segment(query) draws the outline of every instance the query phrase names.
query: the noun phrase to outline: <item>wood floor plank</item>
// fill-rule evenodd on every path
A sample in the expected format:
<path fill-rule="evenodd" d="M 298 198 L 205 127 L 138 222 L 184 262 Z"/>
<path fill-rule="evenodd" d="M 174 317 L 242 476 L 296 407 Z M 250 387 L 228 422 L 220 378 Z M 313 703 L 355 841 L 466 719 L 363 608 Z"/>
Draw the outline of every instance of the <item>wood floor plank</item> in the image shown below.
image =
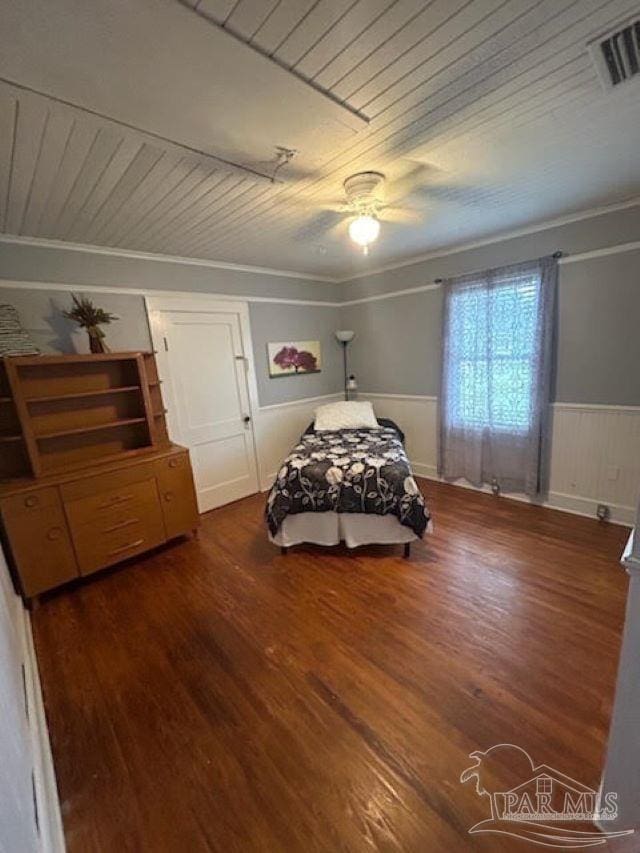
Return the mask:
<path fill-rule="evenodd" d="M 626 579 L 618 561 L 627 533 L 623 528 L 423 480 L 436 528 L 404 561 L 399 547 L 368 547 L 354 551 L 299 546 L 284 556 L 268 543 L 262 517 L 264 498 L 261 494 L 205 514 L 199 538 L 180 542 L 50 596 L 32 617 L 69 853 L 128 851 L 338 851 L 513 850 L 513 839 L 469 837 L 468 827 L 488 816 L 488 800 L 458 781 L 471 752 L 504 742 L 518 744 L 534 757 L 591 786 L 598 786 L 613 691 L 625 605 Z"/>

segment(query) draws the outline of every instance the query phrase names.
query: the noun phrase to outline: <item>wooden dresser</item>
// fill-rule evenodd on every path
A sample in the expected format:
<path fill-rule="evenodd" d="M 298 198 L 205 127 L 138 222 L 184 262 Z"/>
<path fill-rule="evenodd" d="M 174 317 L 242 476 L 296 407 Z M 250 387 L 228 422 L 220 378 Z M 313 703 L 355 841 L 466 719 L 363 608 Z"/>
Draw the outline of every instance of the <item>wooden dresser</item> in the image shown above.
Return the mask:
<path fill-rule="evenodd" d="M 188 450 L 169 443 L 154 356 L 148 353 L 119 353 L 106 355 L 3 358 L 0 373 L 0 510 L 3 538 L 18 587 L 27 601 L 74 578 L 85 576 L 196 529 L 199 520 Z"/>

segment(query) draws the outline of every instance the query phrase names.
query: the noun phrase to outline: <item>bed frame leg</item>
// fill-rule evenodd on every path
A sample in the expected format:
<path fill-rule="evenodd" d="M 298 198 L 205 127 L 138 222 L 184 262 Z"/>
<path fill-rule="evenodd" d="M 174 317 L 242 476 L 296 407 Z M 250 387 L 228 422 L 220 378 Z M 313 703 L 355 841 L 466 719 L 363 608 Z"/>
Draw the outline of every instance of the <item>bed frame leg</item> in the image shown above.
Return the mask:
<path fill-rule="evenodd" d="M 287 547 L 281 546 L 281 553 L 282 555 L 286 555 L 288 551 Z"/>
<path fill-rule="evenodd" d="M 404 558 L 407 559 L 410 557 L 410 550 L 411 546 L 409 542 L 405 543 L 404 544 Z"/>

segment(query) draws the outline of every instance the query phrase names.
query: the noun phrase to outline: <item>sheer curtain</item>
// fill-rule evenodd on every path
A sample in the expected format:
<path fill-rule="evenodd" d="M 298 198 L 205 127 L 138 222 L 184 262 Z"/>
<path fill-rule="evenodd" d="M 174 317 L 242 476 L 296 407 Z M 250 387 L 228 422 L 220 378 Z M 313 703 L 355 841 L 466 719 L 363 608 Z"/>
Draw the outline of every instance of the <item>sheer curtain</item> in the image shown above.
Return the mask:
<path fill-rule="evenodd" d="M 440 402 L 439 473 L 447 479 L 465 478 L 475 485 L 496 482 L 503 491 L 518 491 L 533 495 L 545 490 L 545 473 L 550 425 L 549 416 L 553 318 L 557 277 L 557 260 L 547 257 L 537 260 L 444 281 L 443 348 Z"/>

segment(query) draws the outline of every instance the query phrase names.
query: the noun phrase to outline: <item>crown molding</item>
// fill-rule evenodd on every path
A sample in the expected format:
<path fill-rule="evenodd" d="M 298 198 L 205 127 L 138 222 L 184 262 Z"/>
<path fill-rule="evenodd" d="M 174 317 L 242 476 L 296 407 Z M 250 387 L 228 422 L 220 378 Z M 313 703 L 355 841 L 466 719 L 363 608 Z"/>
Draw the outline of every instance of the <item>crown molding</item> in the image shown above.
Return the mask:
<path fill-rule="evenodd" d="M 226 262 L 125 249 L 70 242 L 54 239 L 16 235 L 0 233 L 0 243 L 5 243 L 30 246 L 38 248 L 47 248 L 133 259 L 195 266 L 282 277 L 330 283 L 337 283 L 338 279 L 331 277 L 306 273 Z"/>
<path fill-rule="evenodd" d="M 322 307 L 327 308 L 339 308 L 344 303 L 333 301 L 307 300 L 282 297 L 264 297 L 239 293 L 221 293 L 206 291 L 153 289 L 124 285 L 120 286 L 77 283 L 18 280 L 2 279 L 0 276 L 0 288 L 43 290 L 58 290 L 64 292 L 93 293 L 107 293 L 111 294 L 159 298 L 178 298 L 213 299 L 227 301 L 254 303 L 273 303 L 285 305 Z"/>
<path fill-rule="evenodd" d="M 640 206 L 640 195 L 622 202 L 581 211 L 541 222 L 528 226 L 499 233 L 489 237 L 437 250 L 398 261 L 389 264 L 337 279 L 338 283 L 343 284 L 426 261 L 444 257 L 546 230 L 590 218 L 634 207 Z"/>
<path fill-rule="evenodd" d="M 0 233 L 0 243 L 73 251 L 82 253 L 186 265 L 289 278 L 305 281 L 346 284 L 364 278 L 482 247 L 602 215 L 640 206 L 640 195 L 622 202 L 586 210 L 509 231 L 501 232 L 490 237 L 437 250 L 344 277 L 307 273 L 204 259 L 70 242 L 53 239 Z M 574 255 L 568 255 L 561 259 L 562 264 L 638 248 L 637 241 Z M 348 305 L 385 298 L 386 294 L 368 298 L 345 301 L 334 304 Z M 389 296 L 418 292 L 423 289 L 431 289 L 431 284 L 417 288 L 390 293 Z"/>
<path fill-rule="evenodd" d="M 440 289 L 441 283 L 434 283 L 427 284 L 395 291 L 390 291 L 382 293 L 350 300 L 346 300 L 339 303 L 341 307 L 346 307 L 370 302 L 374 302 L 423 292 L 433 290 Z"/>

